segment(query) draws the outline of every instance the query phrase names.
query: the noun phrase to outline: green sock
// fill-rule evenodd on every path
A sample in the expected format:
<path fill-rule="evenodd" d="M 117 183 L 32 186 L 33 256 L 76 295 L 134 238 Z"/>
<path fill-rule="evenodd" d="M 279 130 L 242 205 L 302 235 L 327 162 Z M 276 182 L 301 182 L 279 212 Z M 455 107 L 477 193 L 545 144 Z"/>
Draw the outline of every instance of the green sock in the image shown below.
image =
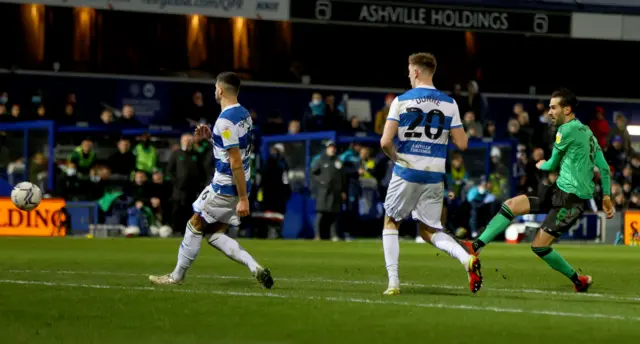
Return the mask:
<path fill-rule="evenodd" d="M 561 255 L 549 247 L 532 247 L 532 251 L 544 260 L 550 267 L 564 275 L 575 283 L 577 282 L 577 274 L 574 270 Z"/>
<path fill-rule="evenodd" d="M 497 236 L 505 231 L 513 220 L 514 216 L 512 212 L 509 207 L 503 204 L 498 214 L 491 220 L 486 228 L 479 238 L 474 244 L 480 248 L 493 241 Z"/>

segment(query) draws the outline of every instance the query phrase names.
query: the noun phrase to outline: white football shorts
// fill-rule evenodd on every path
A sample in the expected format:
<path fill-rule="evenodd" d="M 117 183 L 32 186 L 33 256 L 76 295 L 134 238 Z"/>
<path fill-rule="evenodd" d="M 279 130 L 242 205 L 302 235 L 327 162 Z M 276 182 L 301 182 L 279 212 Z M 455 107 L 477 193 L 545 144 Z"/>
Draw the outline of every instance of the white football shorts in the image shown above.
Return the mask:
<path fill-rule="evenodd" d="M 384 206 L 386 215 L 398 221 L 406 219 L 410 213 L 413 219 L 421 222 L 434 229 L 442 229 L 441 218 L 443 205 L 444 189 L 443 183 L 433 184 L 419 184 L 409 182 L 393 174 L 387 192 Z"/>
<path fill-rule="evenodd" d="M 239 226 L 241 223 L 236 211 L 236 206 L 239 201 L 239 197 L 230 195 L 219 194 L 214 191 L 211 185 L 207 185 L 201 193 L 197 200 L 192 205 L 194 212 L 199 214 L 207 223 L 212 224 L 217 222 L 224 223 L 234 226 Z"/>

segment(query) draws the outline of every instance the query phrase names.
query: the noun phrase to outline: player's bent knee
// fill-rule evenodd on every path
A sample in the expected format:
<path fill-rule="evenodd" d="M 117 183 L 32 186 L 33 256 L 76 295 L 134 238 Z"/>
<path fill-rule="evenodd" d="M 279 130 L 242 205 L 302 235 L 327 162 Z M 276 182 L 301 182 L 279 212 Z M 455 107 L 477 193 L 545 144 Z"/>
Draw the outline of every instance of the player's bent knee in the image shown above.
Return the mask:
<path fill-rule="evenodd" d="M 395 230 L 397 231 L 399 229 L 400 223 L 400 222 L 388 216 L 385 216 L 384 223 L 384 229 Z"/>
<path fill-rule="evenodd" d="M 542 258 L 552 252 L 552 248 L 548 246 L 535 246 L 535 244 L 532 244 L 531 246 L 531 250 L 538 256 L 541 258 Z"/>
<path fill-rule="evenodd" d="M 193 214 L 189 221 L 190 226 L 197 231 L 203 232 L 202 231 L 204 227 L 204 221 L 200 215 L 198 214 Z"/>

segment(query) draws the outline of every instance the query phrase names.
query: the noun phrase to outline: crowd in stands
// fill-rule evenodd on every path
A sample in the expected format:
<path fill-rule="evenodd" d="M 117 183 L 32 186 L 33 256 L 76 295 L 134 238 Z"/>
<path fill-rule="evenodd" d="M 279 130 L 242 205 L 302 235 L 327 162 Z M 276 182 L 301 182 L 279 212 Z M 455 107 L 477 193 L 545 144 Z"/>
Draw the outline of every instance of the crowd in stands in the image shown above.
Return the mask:
<path fill-rule="evenodd" d="M 136 137 L 93 136 L 84 138 L 64 161 L 58 156 L 55 192 L 70 200 L 97 200 L 101 210 L 101 221 L 108 223 L 137 223 L 140 228 L 149 228 L 152 224 L 168 225 L 176 231 L 183 231 L 184 224 L 191 212 L 191 203 L 203 186 L 210 182 L 214 165 L 210 143 L 187 133 L 180 138 L 180 142 L 168 146 L 166 158 L 161 158 L 156 139 L 147 134 Z M 495 139 L 511 139 L 517 142 L 517 161 L 514 167 L 504 162 L 503 152 L 497 146 L 490 149 L 491 165 L 489 174 L 469 176 L 465 167 L 470 161 L 458 152 L 450 153 L 446 178 L 446 210 L 442 218 L 449 228 L 466 227 L 473 233 L 480 232 L 499 204 L 514 193 L 534 192 L 541 185 L 555 182 L 556 173 L 547 174 L 535 168 L 536 161 L 550 157 L 555 135 L 545 102 L 541 101 L 530 109 L 520 103 L 513 105 L 513 114 L 493 114 L 475 81 L 470 81 L 463 97 L 460 84 L 453 89 L 452 96 L 458 104 L 464 127 L 470 139 L 486 142 Z M 335 142 L 327 142 L 321 152 L 315 152 L 311 164 L 310 188 L 317 201 L 316 238 L 327 237 L 337 240 L 341 232 L 350 232 L 344 236 L 375 235 L 376 229 L 369 233 L 356 230 L 363 227 L 356 222 L 366 214 L 382 215 L 380 207 L 375 205 L 383 200 L 393 165 L 375 144 L 352 143 L 341 153 Z M 344 102 L 338 102 L 333 94 L 313 92 L 306 108 L 299 111 L 300 116 L 287 121 L 278 114 L 264 118 L 251 109 L 255 145 L 259 147 L 262 135 L 281 134 L 296 135 L 302 132 L 337 130 L 343 135 L 366 136 L 381 134 L 394 94 L 384 96 L 384 106 L 372 116 L 372 121 L 364 123 L 356 116 L 348 117 Z M 640 155 L 632 149 L 625 116 L 621 113 L 612 114 L 612 126 L 603 108 L 595 108 L 592 120 L 586 122 L 597 138 L 611 167 L 613 179 L 612 196 L 618 210 L 640 209 Z M 269 157 L 253 171 L 257 186 L 252 193 L 253 207 L 261 212 L 284 213 L 291 190 L 288 179 L 291 175 L 292 156 L 286 154 L 283 144 L 271 147 Z M 76 97 L 71 93 L 63 102 L 50 104 L 37 94 L 26 104 L 13 101 L 10 94 L 0 92 L 0 122 L 40 119 L 54 119 L 58 122 L 73 124 L 80 121 L 75 112 Z M 206 104 L 201 93 L 196 92 L 184 117 L 187 125 L 193 127 L 200 123 L 213 123 L 219 109 L 215 104 Z M 106 107 L 99 117 L 100 125 L 142 128 L 131 105 L 125 105 L 119 110 Z M 47 162 L 43 153 L 36 153 L 30 160 L 28 175 L 31 181 L 41 181 L 47 170 Z M 0 168 L 20 165 L 20 160 L 11 159 L 0 135 Z M 496 137 L 496 117 L 508 123 L 505 137 Z M 107 147 L 116 152 L 106 157 L 96 153 L 95 143 L 102 149 Z M 322 189 L 328 181 L 336 181 L 340 187 L 330 190 Z M 601 191 L 594 195 L 594 206 L 600 206 Z M 511 178 L 515 178 L 516 190 L 510 190 Z"/>

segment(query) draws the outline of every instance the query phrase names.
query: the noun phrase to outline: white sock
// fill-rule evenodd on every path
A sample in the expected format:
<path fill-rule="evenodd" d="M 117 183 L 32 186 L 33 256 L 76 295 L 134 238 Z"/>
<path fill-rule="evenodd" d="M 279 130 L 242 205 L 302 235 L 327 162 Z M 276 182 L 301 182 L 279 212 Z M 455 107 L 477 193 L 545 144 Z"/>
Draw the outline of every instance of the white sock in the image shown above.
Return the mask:
<path fill-rule="evenodd" d="M 219 250 L 233 260 L 248 267 L 254 276 L 260 266 L 249 253 L 242 248 L 237 241 L 222 233 L 214 233 L 209 240 L 209 244 Z"/>
<path fill-rule="evenodd" d="M 384 254 L 386 266 L 388 272 L 389 284 L 389 288 L 398 288 L 400 284 L 399 279 L 398 273 L 399 257 L 399 246 L 398 231 L 393 229 L 384 229 L 382 234 Z"/>
<path fill-rule="evenodd" d="M 184 237 L 179 249 L 177 265 L 171 275 L 171 278 L 177 281 L 183 280 L 187 271 L 199 254 L 202 238 L 202 232 L 197 231 L 188 221 Z"/>
<path fill-rule="evenodd" d="M 471 257 L 463 247 L 453 238 L 445 233 L 441 232 L 437 232 L 431 236 L 432 244 L 439 249 L 445 252 L 451 256 L 459 260 L 464 266 L 468 270 L 469 261 Z"/>

